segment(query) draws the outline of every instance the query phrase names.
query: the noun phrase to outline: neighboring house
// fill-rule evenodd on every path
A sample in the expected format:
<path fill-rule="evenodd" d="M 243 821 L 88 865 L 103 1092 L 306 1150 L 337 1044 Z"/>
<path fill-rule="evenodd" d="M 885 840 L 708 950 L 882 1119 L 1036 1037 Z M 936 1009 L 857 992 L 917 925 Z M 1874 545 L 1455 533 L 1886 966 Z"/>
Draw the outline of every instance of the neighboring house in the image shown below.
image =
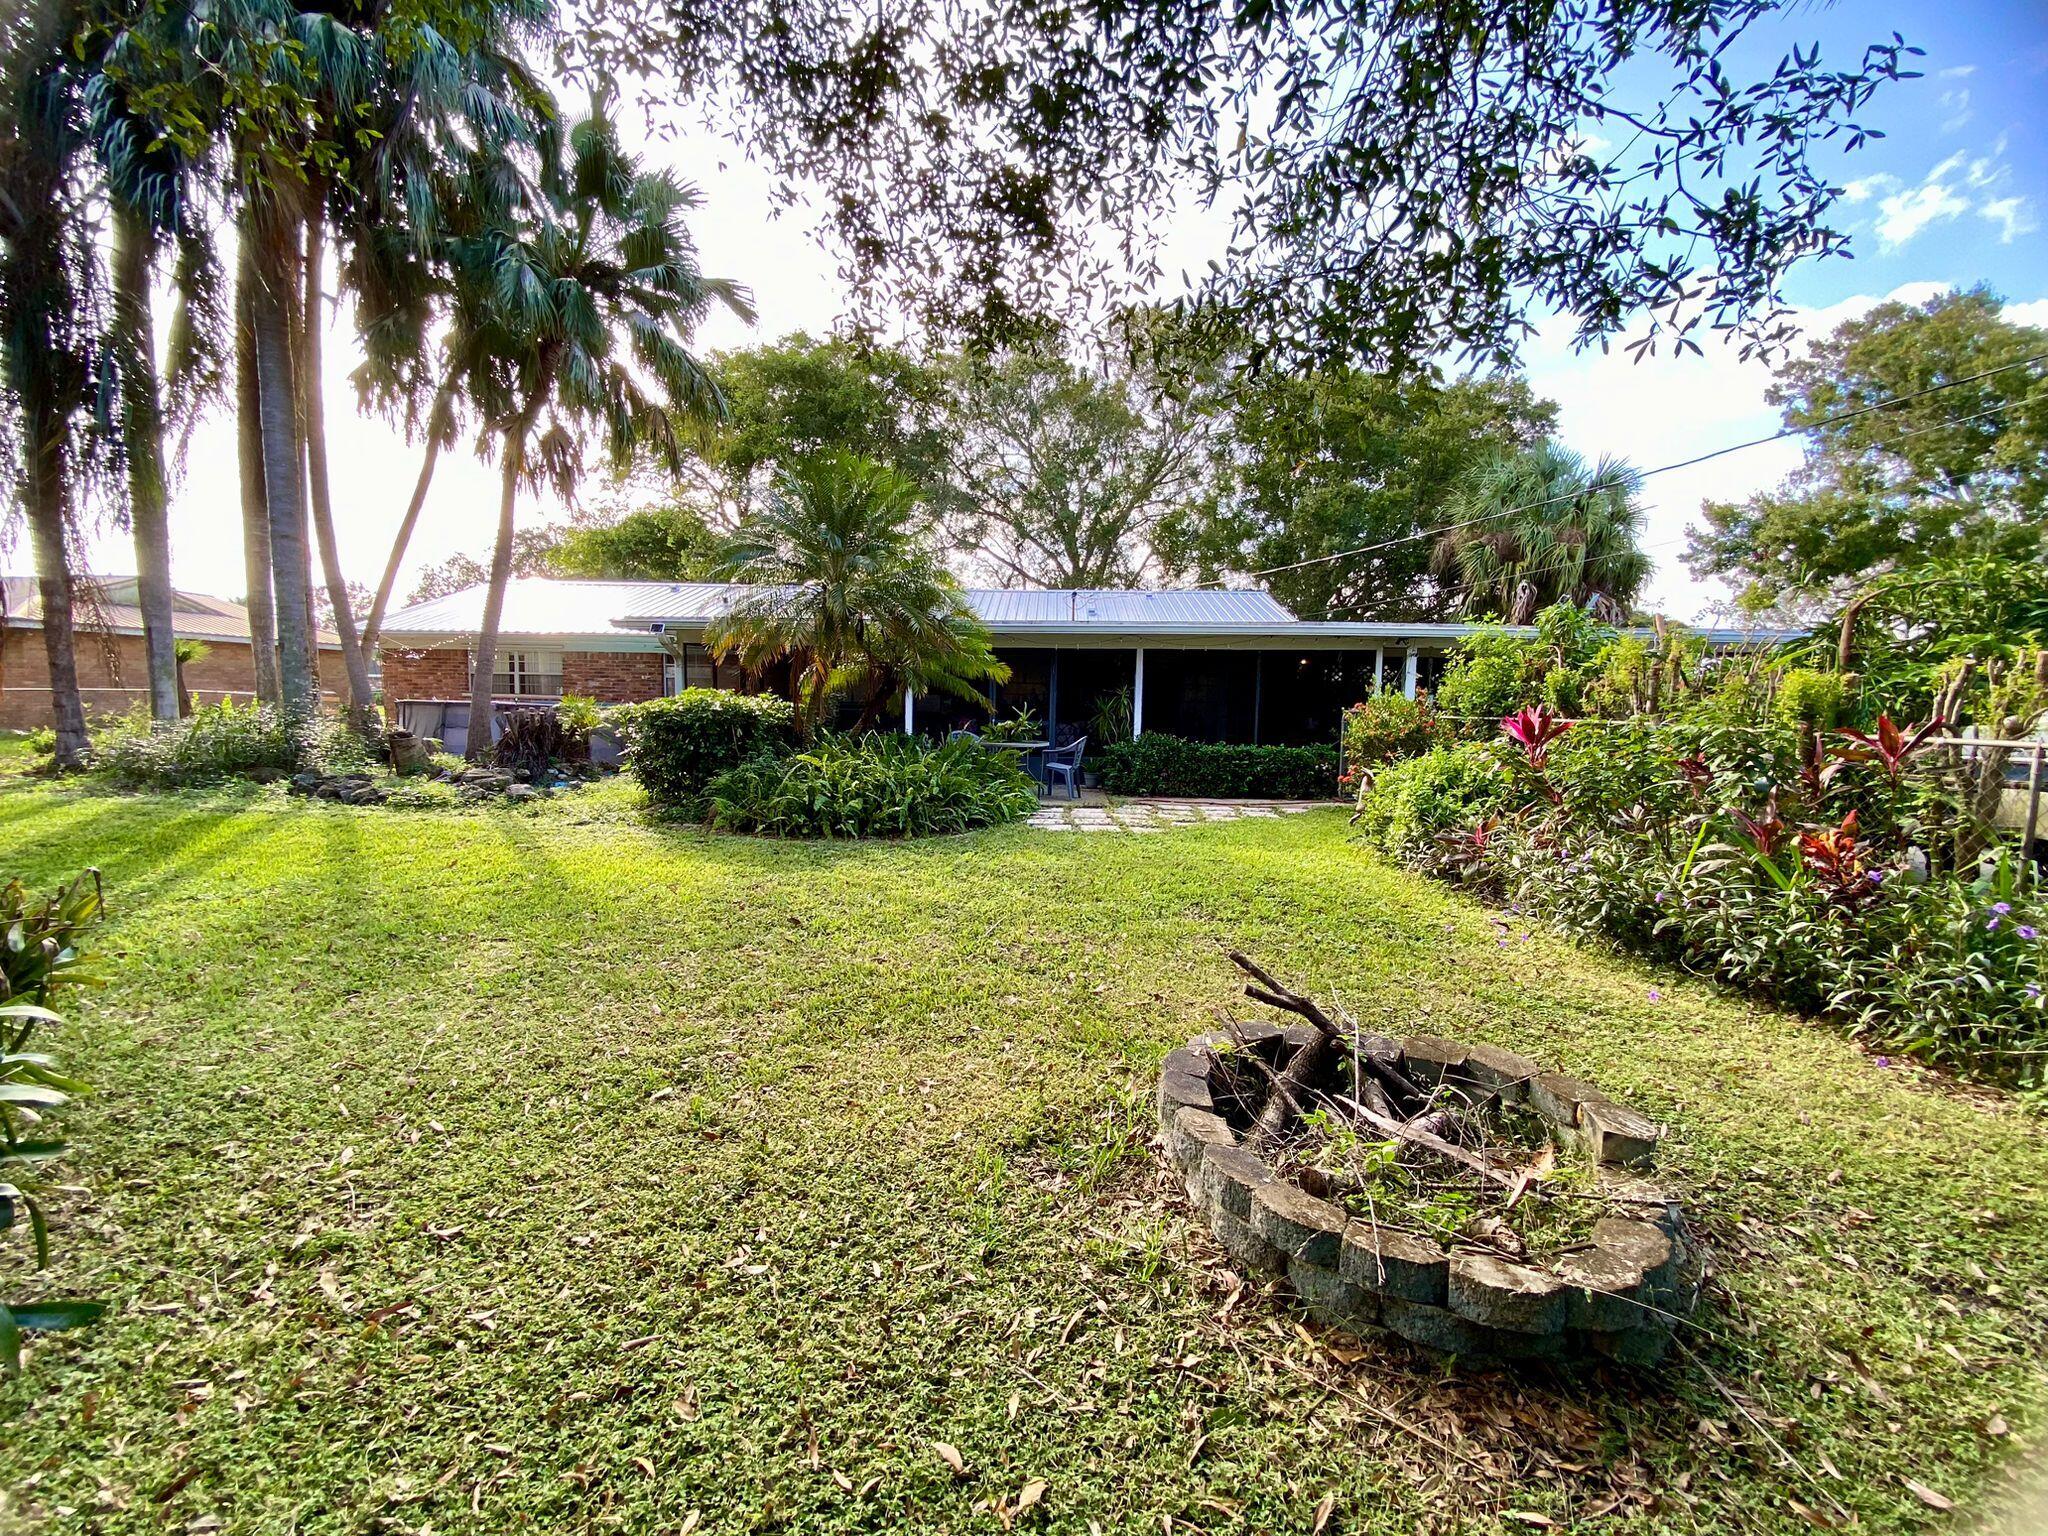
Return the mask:
<path fill-rule="evenodd" d="M 80 580 L 74 606 L 75 646 L 81 692 L 88 714 L 119 713 L 137 704 L 148 707 L 148 681 L 135 576 L 111 576 Z M 30 729 L 52 723 L 40 594 L 33 577 L 0 576 L 0 729 Z M 195 705 L 254 697 L 249 618 L 241 605 L 204 594 L 173 591 L 174 632 L 177 638 L 204 642 L 208 654 L 185 667 L 185 682 Z M 338 651 L 336 637 L 324 634 L 319 638 L 323 654 Z"/>
<path fill-rule="evenodd" d="M 1062 742 L 1094 732 L 1099 703 L 1128 689 L 1132 734 L 1149 729 L 1206 741 L 1289 743 L 1335 741 L 1342 710 L 1382 685 L 1413 694 L 1434 685 L 1451 647 L 1477 627 L 1471 624 L 1302 621 L 1262 590 L 973 590 L 967 596 L 1013 673 L 980 708 L 945 695 L 902 700 L 902 727 L 934 732 L 1027 707 Z M 748 687 L 738 667 L 715 660 L 702 642 L 706 626 L 724 613 L 738 588 L 723 584 L 524 578 L 508 584 L 493 692 L 501 701 L 552 700 L 567 692 L 611 702 L 642 701 L 693 686 Z M 381 640 L 385 702 L 396 722 L 455 745 L 467 716 L 470 646 L 480 622 L 486 590 L 476 587 L 402 609 L 388 617 Z M 1784 637 L 1774 631 L 1714 630 L 1705 635 L 1717 647 L 1770 643 Z"/>

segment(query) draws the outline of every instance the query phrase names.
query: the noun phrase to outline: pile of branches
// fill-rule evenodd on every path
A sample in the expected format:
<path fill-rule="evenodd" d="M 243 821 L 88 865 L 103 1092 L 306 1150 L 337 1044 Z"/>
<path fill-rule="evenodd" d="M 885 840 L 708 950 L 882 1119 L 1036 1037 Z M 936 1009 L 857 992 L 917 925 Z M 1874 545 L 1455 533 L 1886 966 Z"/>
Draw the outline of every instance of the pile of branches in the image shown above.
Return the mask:
<path fill-rule="evenodd" d="M 1244 1025 L 1224 1017 L 1225 1031 L 1243 1048 L 1232 1056 L 1264 1077 L 1266 1090 L 1253 1127 L 1253 1140 L 1271 1155 L 1299 1149 L 1311 1115 L 1353 1130 L 1364 1140 L 1401 1143 L 1403 1165 L 1422 1183 L 1472 1184 L 1483 1202 L 1509 1212 L 1525 1197 L 1551 1198 L 1563 1193 L 1552 1187 L 1554 1148 L 1520 1149 L 1499 1145 L 1490 1133 L 1487 1111 L 1498 1104 L 1498 1094 L 1447 1081 L 1425 1085 L 1409 1075 L 1399 1041 L 1365 1029 L 1340 1011 L 1335 1019 L 1312 999 L 1287 988 L 1243 953 L 1230 949 L 1227 957 L 1252 979 L 1243 991 L 1248 998 L 1296 1017 L 1315 1031 L 1279 1069 L 1267 1064 Z M 1461 1235 L 1520 1256 L 1521 1242 L 1497 1215 Z M 1365 1179 L 1351 1191 L 1306 1166 L 1301 1181 L 1311 1194 L 1370 1193 Z M 1244 1092 L 1243 1101 L 1256 1101 L 1255 1092 Z"/>

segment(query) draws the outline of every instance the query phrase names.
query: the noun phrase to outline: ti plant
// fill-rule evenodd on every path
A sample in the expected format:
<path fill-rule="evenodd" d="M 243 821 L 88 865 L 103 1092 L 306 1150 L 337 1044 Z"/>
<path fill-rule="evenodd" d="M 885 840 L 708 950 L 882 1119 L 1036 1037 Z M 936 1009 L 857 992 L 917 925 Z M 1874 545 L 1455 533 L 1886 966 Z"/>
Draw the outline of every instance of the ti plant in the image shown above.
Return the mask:
<path fill-rule="evenodd" d="M 52 896 L 38 902 L 17 879 L 0 888 L 0 1205 L 0 1233 L 11 1234 L 25 1217 L 38 1270 L 49 1263 L 49 1233 L 44 1213 L 33 1192 L 33 1169 L 66 1155 L 70 1146 L 48 1128 L 48 1116 L 86 1088 L 58 1071 L 51 1055 L 30 1048 L 37 1033 L 62 1022 L 46 1003 L 59 988 L 99 984 L 84 965 L 81 935 L 103 915 L 104 900 L 97 870 L 89 870 Z M 38 1299 L 0 1300 L 0 1370 L 11 1376 L 19 1372 L 23 1332 L 66 1329 L 91 1322 L 103 1312 L 102 1303 Z"/>

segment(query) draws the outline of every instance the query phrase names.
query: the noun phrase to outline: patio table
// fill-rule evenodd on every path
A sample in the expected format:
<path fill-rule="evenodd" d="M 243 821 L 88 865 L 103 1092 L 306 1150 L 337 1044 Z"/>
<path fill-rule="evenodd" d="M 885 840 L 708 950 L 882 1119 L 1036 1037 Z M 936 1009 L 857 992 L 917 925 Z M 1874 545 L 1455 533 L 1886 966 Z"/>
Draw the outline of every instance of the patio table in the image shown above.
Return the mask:
<path fill-rule="evenodd" d="M 978 742 L 984 749 L 1021 752 L 1025 757 L 1024 769 L 1042 791 L 1045 787 L 1042 770 L 1036 760 L 1037 755 L 1051 746 L 1050 740 L 1040 739 L 1023 739 L 993 740 L 982 736 Z"/>

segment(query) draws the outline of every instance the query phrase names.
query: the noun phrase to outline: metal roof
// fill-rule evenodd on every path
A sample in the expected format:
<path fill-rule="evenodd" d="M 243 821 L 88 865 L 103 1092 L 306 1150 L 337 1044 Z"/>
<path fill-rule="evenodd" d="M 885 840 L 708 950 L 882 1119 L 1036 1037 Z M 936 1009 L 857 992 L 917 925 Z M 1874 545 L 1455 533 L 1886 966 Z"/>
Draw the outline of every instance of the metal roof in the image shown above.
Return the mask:
<path fill-rule="evenodd" d="M 969 589 L 968 605 L 994 631 L 1090 628 L 1120 631 L 1150 627 L 1239 630 L 1296 623 L 1289 611 L 1263 591 L 1021 590 Z M 500 633 L 562 637 L 617 635 L 620 630 L 643 630 L 653 623 L 703 624 L 722 615 L 741 587 L 729 584 L 519 578 L 508 583 Z M 475 587 L 396 611 L 385 622 L 384 633 L 393 636 L 469 635 L 480 627 L 485 588 Z"/>
<path fill-rule="evenodd" d="M 77 577 L 73 626 L 81 632 L 142 635 L 144 629 L 135 576 Z M 173 590 L 173 634 L 178 638 L 248 643 L 251 633 L 246 607 L 211 595 Z M 0 576 L 0 624 L 22 628 L 42 628 L 42 603 L 38 579 L 25 576 Z M 324 648 L 339 648 L 339 638 L 322 630 L 318 643 Z"/>
<path fill-rule="evenodd" d="M 1266 641 L 1314 640 L 1365 644 L 1456 641 L 1487 625 L 1465 622 L 1299 620 L 1264 590 L 968 590 L 968 604 L 998 638 L 1081 636 Z M 604 638 L 611 648 L 654 648 L 660 643 L 655 626 L 686 631 L 721 617 L 743 587 L 732 584 L 521 578 L 508 582 L 500 634 L 566 640 Z M 479 586 L 399 610 L 388 617 L 383 632 L 392 640 L 430 643 L 473 635 L 480 628 L 485 589 Z M 1696 632 L 1714 646 L 1782 643 L 1804 632 L 1704 628 Z"/>

